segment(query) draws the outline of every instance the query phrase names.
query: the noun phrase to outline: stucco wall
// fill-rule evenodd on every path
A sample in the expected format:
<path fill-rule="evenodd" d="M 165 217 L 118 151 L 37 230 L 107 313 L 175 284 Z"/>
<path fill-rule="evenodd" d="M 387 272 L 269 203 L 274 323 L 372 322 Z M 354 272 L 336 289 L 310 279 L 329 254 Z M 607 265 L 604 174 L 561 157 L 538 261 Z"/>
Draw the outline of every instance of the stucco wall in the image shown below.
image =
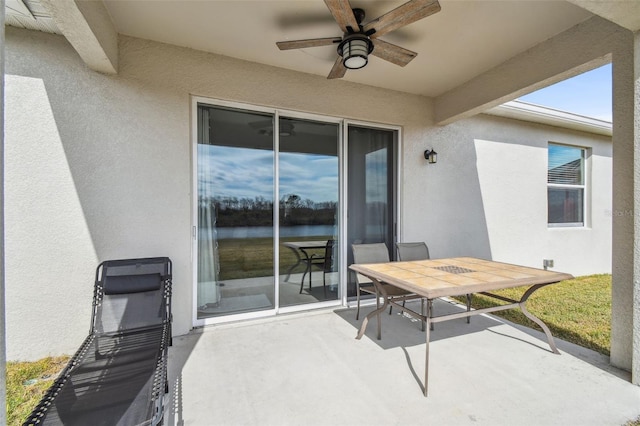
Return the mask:
<path fill-rule="evenodd" d="M 432 101 L 427 98 L 338 81 L 127 37 L 120 37 L 119 75 L 107 76 L 90 71 L 63 37 L 7 27 L 6 185 L 7 189 L 7 347 L 9 359 L 34 359 L 48 354 L 73 353 L 88 331 L 94 269 L 99 261 L 112 258 L 170 256 L 174 263 L 174 334 L 184 334 L 191 328 L 193 298 L 191 250 L 191 95 L 403 126 L 403 141 L 401 202 L 403 209 L 402 239 L 428 241 L 433 256 L 470 255 L 541 266 L 542 258 L 554 258 L 557 269 L 575 273 L 607 272 L 610 267 L 610 221 L 597 222 L 599 231 L 582 230 L 577 245 L 560 232 L 546 230 L 546 143 L 550 140 L 587 146 L 593 142 L 593 160 L 604 177 L 599 184 L 610 189 L 610 150 L 604 138 L 482 115 L 443 127 L 432 126 Z M 440 153 L 437 165 L 427 165 L 421 153 L 432 146 Z M 537 176 L 536 195 L 523 197 L 522 188 L 535 185 L 527 179 Z M 559 250 L 562 241 L 571 246 L 567 251 L 589 248 L 569 256 Z M 510 176 L 506 181 L 498 172 L 508 164 Z M 577 262 L 587 256 L 590 262 Z M 535 228 L 521 226 L 535 223 Z"/>
<path fill-rule="evenodd" d="M 426 98 L 303 74 L 182 48 L 121 36 L 118 76 L 107 76 L 90 71 L 63 37 L 7 27 L 7 206 L 7 335 L 9 359 L 33 359 L 49 354 L 74 352 L 88 331 L 94 269 L 99 261 L 113 258 L 168 256 L 174 261 L 174 332 L 179 335 L 190 330 L 192 314 L 191 251 L 191 175 L 190 94 L 404 126 L 405 142 L 416 144 L 432 114 L 430 101 Z"/>
<path fill-rule="evenodd" d="M 471 255 L 541 268 L 543 259 L 554 259 L 555 265 L 553 269 L 578 275 L 611 272 L 611 155 L 611 138 L 544 125 L 485 115 L 479 115 L 442 127 L 427 129 L 425 141 L 418 146 L 408 146 L 404 152 L 407 166 L 404 170 L 405 194 L 403 206 L 405 216 L 403 238 L 407 240 L 424 240 L 428 242 L 433 257 L 441 257 Z M 549 142 L 566 144 L 588 148 L 587 223 L 586 228 L 547 228 L 547 147 Z M 438 164 L 426 164 L 421 151 L 433 147 L 438 153 Z"/>

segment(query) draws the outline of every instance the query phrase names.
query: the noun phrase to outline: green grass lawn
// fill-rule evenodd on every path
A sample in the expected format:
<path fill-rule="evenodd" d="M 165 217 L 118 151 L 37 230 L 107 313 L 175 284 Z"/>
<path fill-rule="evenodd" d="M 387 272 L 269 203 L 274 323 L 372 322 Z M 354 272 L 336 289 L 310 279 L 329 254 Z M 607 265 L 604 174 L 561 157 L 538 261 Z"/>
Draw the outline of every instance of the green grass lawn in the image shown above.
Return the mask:
<path fill-rule="evenodd" d="M 527 300 L 527 309 L 534 315 L 541 319 L 548 326 L 555 337 L 597 351 L 606 355 L 610 355 L 611 317 L 611 275 L 592 275 L 565 281 L 539 289 Z M 504 318 L 515 323 L 539 330 L 537 325 L 524 316 L 520 310 L 512 309 L 493 313 L 494 315 Z M 503 303 L 494 299 L 480 295 L 474 295 L 472 303 L 473 308 L 482 308 L 496 306 Z M 493 293 L 518 300 L 527 288 L 523 287 L 497 291 Z M 464 297 L 455 299 L 464 303 Z"/>
<path fill-rule="evenodd" d="M 273 275 L 273 238 L 246 238 L 244 239 L 223 239 L 218 241 L 218 252 L 220 264 L 220 280 L 227 280 L 271 276 Z M 296 254 L 289 248 L 281 244 L 279 248 L 280 256 L 279 262 L 280 274 L 285 274 L 288 269 L 297 262 Z M 301 237 L 281 238 L 281 242 L 294 241 L 327 240 L 332 236 L 311 236 L 309 237 Z M 292 273 L 303 273 L 305 268 L 300 264 Z M 324 255 L 324 249 L 319 249 L 309 252 Z"/>
<path fill-rule="evenodd" d="M 45 392 L 67 363 L 69 357 L 64 356 L 60 357 L 48 357 L 35 362 L 7 362 L 6 369 L 7 415 L 7 425 L 12 426 L 21 425 L 37 404 Z"/>
<path fill-rule="evenodd" d="M 593 275 L 566 281 L 540 289 L 527 302 L 528 309 L 547 324 L 555 337 L 586 347 L 607 355 L 610 351 L 611 293 L 611 275 Z M 68 358 L 48 358 L 32 363 L 7 363 L 7 405 L 9 426 L 20 425 L 35 406 L 48 386 L 60 371 Z M 242 264 L 244 269 L 243 274 L 260 273 L 270 261 L 262 257 L 248 258 L 247 246 L 238 244 L 229 244 L 225 247 L 221 247 L 220 256 L 227 256 L 238 265 Z M 538 327 L 517 310 L 508 310 L 495 314 L 516 323 L 537 329 Z M 474 296 L 473 306 L 477 308 L 496 305 L 494 300 L 481 296 Z M 286 247 L 281 247 L 282 267 L 295 263 L 295 257 Z M 518 299 L 524 290 L 524 288 L 504 290 L 497 292 L 505 296 Z M 629 422 L 624 426 L 640 426 L 640 418 Z M 259 245 L 268 246 L 271 240 L 253 242 Z"/>

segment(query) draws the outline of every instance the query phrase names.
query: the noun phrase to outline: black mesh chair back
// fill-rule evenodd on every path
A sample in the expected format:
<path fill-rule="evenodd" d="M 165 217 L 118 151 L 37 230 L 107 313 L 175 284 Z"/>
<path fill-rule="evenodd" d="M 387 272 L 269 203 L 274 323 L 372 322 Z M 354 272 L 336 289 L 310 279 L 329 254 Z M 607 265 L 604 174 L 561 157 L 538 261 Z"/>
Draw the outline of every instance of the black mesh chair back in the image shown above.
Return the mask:
<path fill-rule="evenodd" d="M 166 286 L 167 279 L 171 276 L 171 264 L 168 258 L 148 258 L 142 259 L 114 260 L 103 262 L 98 268 L 96 275 L 96 297 L 94 320 L 91 333 L 104 334 L 159 326 L 168 321 L 170 317 L 170 295 Z"/>

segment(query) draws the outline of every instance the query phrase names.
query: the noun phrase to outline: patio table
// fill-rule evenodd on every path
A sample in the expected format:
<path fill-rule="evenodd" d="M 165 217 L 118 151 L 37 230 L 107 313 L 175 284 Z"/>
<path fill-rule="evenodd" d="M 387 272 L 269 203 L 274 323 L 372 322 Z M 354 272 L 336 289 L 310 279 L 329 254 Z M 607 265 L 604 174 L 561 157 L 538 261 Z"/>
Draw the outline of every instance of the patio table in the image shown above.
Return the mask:
<path fill-rule="evenodd" d="M 311 241 L 300 241 L 284 242 L 283 245 L 293 251 L 298 261 L 287 270 L 287 275 L 285 279 L 285 283 L 289 280 L 291 273 L 296 267 L 302 263 L 306 263 L 306 269 L 303 275 L 302 282 L 307 272 L 311 275 L 311 256 L 308 251 L 312 250 L 325 249 L 328 240 L 313 240 Z M 300 254 L 304 255 L 303 259 Z"/>
<path fill-rule="evenodd" d="M 541 327 L 547 337 L 548 343 L 553 353 L 559 354 L 549 328 L 542 321 L 527 310 L 525 304 L 528 298 L 536 291 L 545 286 L 573 278 L 570 274 L 474 258 L 468 257 L 460 257 L 404 262 L 395 262 L 372 264 L 353 264 L 349 268 L 370 278 L 384 302 L 380 307 L 367 315 L 363 321 L 356 338 L 360 339 L 363 335 L 370 319 L 377 315 L 378 329 L 378 339 L 381 338 L 381 315 L 389 303 L 403 309 L 400 305 L 389 301 L 384 286 L 380 283 L 386 283 L 417 294 L 427 299 L 425 315 L 404 308 L 404 311 L 425 322 L 426 342 L 424 388 L 424 395 L 427 396 L 428 382 L 430 326 L 434 323 L 509 309 L 519 308 L 523 314 Z M 508 303 L 504 305 L 432 317 L 431 301 L 436 298 L 466 295 L 476 292 Z M 521 286 L 529 286 L 520 299 L 516 300 L 490 293 L 492 291 Z"/>

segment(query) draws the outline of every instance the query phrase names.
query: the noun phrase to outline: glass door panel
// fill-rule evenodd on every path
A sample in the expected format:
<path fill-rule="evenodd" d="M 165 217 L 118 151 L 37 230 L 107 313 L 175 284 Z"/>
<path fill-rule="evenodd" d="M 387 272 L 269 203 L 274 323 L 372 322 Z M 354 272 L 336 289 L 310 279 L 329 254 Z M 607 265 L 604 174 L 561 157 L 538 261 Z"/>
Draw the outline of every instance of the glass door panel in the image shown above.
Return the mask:
<path fill-rule="evenodd" d="M 271 309 L 275 308 L 274 251 L 274 168 L 273 115 L 198 104 L 197 113 L 197 184 L 198 198 L 197 319 L 246 312 Z"/>
<path fill-rule="evenodd" d="M 395 241 L 394 230 L 396 221 L 395 216 L 395 143 L 397 136 L 397 132 L 393 130 L 371 128 L 349 125 L 348 130 L 348 228 L 347 255 L 348 265 L 353 264 L 352 244 L 367 243 L 385 243 L 389 249 L 390 259 L 395 259 Z M 348 274 L 349 278 L 348 287 L 348 296 L 355 296 L 355 274 Z"/>
<path fill-rule="evenodd" d="M 339 167 L 338 156 L 339 124 L 288 118 L 279 118 L 279 234 L 279 271 L 280 306 L 289 306 L 338 299 L 338 221 Z"/>

